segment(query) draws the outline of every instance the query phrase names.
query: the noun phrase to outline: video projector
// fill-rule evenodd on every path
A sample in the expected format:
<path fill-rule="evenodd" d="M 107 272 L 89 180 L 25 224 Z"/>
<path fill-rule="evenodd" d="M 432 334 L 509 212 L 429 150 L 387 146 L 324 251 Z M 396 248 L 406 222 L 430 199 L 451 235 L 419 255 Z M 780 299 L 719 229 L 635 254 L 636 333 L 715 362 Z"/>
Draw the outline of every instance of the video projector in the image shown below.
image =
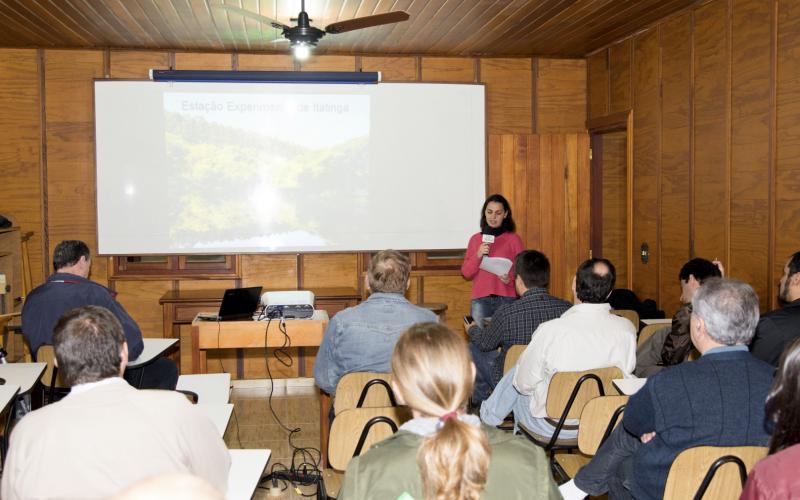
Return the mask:
<path fill-rule="evenodd" d="M 301 319 L 307 319 L 312 317 L 314 310 L 314 293 L 310 291 L 276 291 L 264 293 L 261 298 L 261 302 L 264 307 L 264 315 L 268 318 Z"/>

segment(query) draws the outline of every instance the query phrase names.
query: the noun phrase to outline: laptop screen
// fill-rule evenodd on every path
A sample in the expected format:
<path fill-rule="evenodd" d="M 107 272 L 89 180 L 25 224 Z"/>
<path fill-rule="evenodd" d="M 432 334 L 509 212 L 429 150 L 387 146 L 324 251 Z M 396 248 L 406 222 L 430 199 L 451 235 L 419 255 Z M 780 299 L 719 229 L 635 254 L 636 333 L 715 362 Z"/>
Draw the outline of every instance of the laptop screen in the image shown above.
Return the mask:
<path fill-rule="evenodd" d="M 220 321 L 251 319 L 259 303 L 262 287 L 248 287 L 246 288 L 236 288 L 226 290 L 223 297 L 218 316 Z"/>

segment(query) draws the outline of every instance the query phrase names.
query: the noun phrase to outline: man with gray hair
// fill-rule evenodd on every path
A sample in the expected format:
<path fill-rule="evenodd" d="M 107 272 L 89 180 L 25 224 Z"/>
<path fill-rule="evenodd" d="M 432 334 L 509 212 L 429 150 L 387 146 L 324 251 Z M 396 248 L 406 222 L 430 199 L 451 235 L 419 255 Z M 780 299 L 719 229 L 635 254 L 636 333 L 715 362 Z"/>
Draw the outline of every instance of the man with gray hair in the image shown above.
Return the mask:
<path fill-rule="evenodd" d="M 754 333 L 759 316 L 759 301 L 751 286 L 740 281 L 712 278 L 703 283 L 692 299 L 693 310 L 690 322 L 691 341 L 702 356 L 698 360 L 670 367 L 649 378 L 643 388 L 628 400 L 622 422 L 600 448 L 589 464 L 582 468 L 574 479 L 560 488 L 566 500 L 608 493 L 610 498 L 662 499 L 670 466 L 680 452 L 696 446 L 765 446 L 769 439 L 764 426 L 764 403 L 772 384 L 773 367 L 753 357 L 747 347 Z"/>
<path fill-rule="evenodd" d="M 407 256 L 394 250 L 383 250 L 375 254 L 370 261 L 364 283 L 371 294 L 365 302 L 337 313 L 328 324 L 315 361 L 314 374 L 317 385 L 327 393 L 333 395 L 340 377 L 351 372 L 370 372 L 389 373 L 391 354 L 398 338 L 405 329 L 416 323 L 437 321 L 437 317 L 433 312 L 410 303 L 404 295 L 409 286 L 410 262 Z"/>

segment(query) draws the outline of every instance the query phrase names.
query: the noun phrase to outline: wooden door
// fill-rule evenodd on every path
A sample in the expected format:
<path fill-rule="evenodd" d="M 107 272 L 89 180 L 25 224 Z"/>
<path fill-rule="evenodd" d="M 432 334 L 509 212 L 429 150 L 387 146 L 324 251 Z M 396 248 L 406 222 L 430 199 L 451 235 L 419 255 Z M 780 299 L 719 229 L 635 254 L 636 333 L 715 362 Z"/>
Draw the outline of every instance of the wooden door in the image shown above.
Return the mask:
<path fill-rule="evenodd" d="M 630 269 L 631 265 L 630 226 L 630 209 L 629 148 L 627 127 L 614 129 L 598 131 L 591 134 L 592 159 L 591 164 L 591 189 L 592 193 L 591 236 L 592 256 L 609 259 L 614 265 L 617 273 L 616 288 L 632 288 Z"/>

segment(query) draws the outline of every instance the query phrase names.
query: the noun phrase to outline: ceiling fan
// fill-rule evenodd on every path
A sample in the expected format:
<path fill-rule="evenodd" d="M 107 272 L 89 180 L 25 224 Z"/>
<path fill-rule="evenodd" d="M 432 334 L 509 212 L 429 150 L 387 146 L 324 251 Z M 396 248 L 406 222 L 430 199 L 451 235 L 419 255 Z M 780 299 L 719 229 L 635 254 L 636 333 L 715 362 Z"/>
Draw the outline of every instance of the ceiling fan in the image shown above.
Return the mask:
<path fill-rule="evenodd" d="M 337 22 L 329 25 L 323 30 L 310 25 L 310 20 L 305 9 L 305 0 L 301 0 L 301 10 L 296 19 L 297 25 L 289 26 L 257 13 L 230 5 L 222 4 L 216 4 L 218 8 L 247 17 L 281 30 L 283 37 L 290 42 L 295 58 L 302 60 L 309 56 L 311 50 L 325 34 L 337 34 L 382 25 L 405 21 L 409 19 L 409 14 L 403 11 L 395 11 L 382 14 L 361 17 Z"/>

